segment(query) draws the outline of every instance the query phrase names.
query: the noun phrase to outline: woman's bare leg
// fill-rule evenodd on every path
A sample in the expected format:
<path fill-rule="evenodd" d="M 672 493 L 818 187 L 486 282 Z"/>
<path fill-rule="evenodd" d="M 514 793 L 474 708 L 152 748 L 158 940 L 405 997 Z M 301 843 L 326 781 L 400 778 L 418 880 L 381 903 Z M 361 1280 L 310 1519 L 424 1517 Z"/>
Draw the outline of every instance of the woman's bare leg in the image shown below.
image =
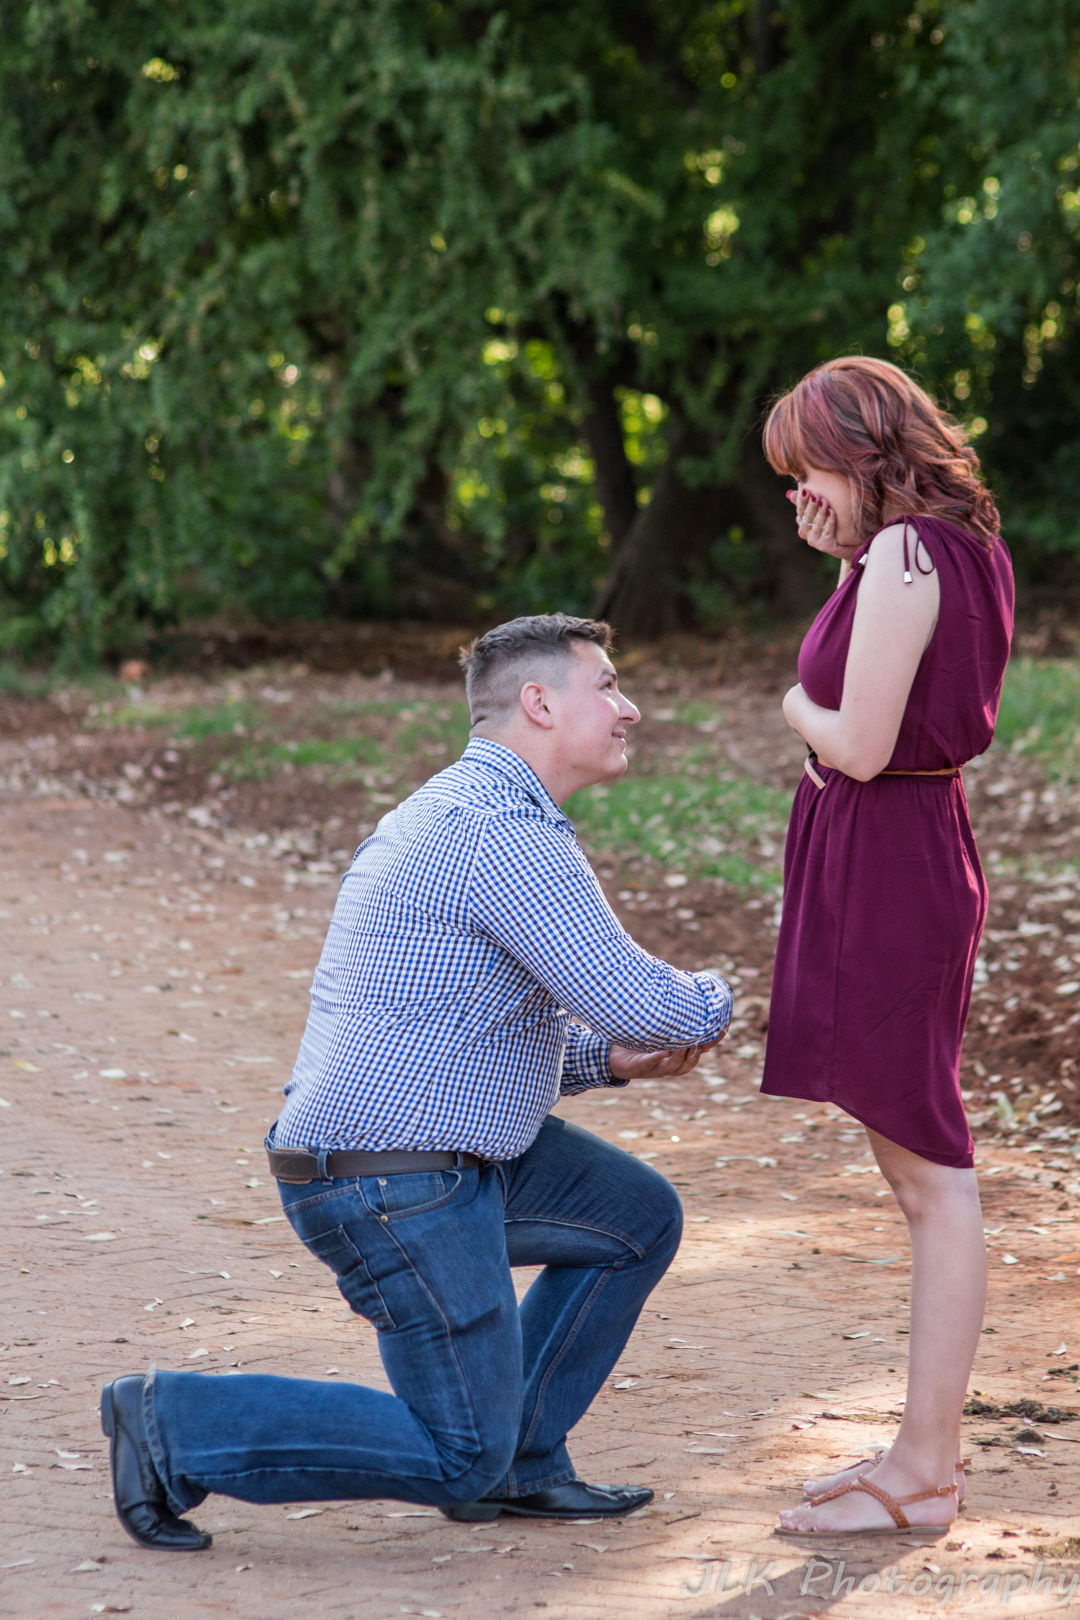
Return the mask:
<path fill-rule="evenodd" d="M 986 1296 L 986 1249 L 975 1171 L 953 1169 L 934 1164 L 872 1132 L 867 1132 L 879 1166 L 895 1194 L 908 1223 L 912 1249 L 911 1325 L 907 1398 L 897 1439 L 879 1464 L 863 1476 L 896 1498 L 951 1483 L 957 1457 L 962 1409 L 982 1323 Z M 884 1510 L 866 1493 L 855 1492 L 818 1507 L 809 1505 L 780 1514 L 785 1529 L 855 1529 L 889 1522 Z M 912 1505 L 907 1514 L 912 1523 L 947 1523 L 956 1511 L 955 1499 L 940 1498 Z"/>

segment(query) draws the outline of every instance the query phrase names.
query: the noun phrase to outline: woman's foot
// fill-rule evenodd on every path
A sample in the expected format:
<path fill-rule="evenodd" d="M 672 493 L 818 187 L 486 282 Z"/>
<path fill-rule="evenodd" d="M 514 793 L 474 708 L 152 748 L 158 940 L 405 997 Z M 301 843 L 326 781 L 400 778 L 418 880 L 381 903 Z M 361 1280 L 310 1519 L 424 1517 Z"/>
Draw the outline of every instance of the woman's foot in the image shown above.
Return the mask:
<path fill-rule="evenodd" d="M 811 1502 L 780 1513 L 780 1528 L 785 1531 L 823 1534 L 890 1531 L 899 1528 L 888 1508 L 872 1493 L 857 1486 L 854 1481 L 842 1482 L 836 1495 L 819 1503 Z M 882 1462 L 856 1478 L 874 1486 L 899 1505 L 911 1528 L 942 1529 L 952 1524 L 958 1510 L 955 1485 L 936 1488 L 921 1478 L 890 1463 L 887 1454 Z M 913 1496 L 923 1499 L 905 1501 Z"/>
<path fill-rule="evenodd" d="M 809 1501 L 859 1477 L 864 1476 L 880 1465 L 889 1454 L 889 1449 L 883 1448 L 848 1467 L 822 1479 L 810 1479 L 803 1482 L 804 1494 Z M 963 1504 L 966 1493 L 966 1482 L 963 1460 L 957 1459 L 954 1478 L 957 1488 L 957 1504 Z"/>

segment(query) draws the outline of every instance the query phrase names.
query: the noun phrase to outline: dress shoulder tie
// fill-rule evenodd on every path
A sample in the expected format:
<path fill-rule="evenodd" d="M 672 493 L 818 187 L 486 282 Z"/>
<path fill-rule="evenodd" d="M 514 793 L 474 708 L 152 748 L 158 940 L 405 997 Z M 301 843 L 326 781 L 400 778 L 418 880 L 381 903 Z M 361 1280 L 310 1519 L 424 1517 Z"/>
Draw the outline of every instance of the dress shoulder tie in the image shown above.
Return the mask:
<path fill-rule="evenodd" d="M 908 520 L 906 515 L 903 521 L 903 534 L 902 538 L 903 550 L 904 572 L 903 578 L 906 585 L 914 582 L 909 557 L 908 532 Z M 924 569 L 920 565 L 918 553 L 921 537 L 916 530 L 915 563 L 916 570 L 923 576 L 927 577 L 935 571 L 932 559 L 930 568 Z"/>

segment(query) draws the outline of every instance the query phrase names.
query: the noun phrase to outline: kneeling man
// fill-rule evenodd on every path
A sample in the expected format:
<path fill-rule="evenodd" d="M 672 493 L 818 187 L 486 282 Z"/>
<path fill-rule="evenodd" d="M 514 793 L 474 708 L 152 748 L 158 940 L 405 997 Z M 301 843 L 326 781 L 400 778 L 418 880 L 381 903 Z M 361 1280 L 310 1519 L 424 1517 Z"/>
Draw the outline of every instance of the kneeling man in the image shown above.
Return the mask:
<path fill-rule="evenodd" d="M 435 1505 L 455 1519 L 493 1520 L 501 1511 L 557 1519 L 623 1515 L 652 1499 L 650 1489 L 587 1484 L 577 1478 L 565 1441 L 618 1359 L 647 1297 L 677 1252 L 682 1210 L 672 1186 L 649 1166 L 550 1112 L 559 1095 L 689 1071 L 731 1020 L 732 992 L 716 974 L 680 972 L 636 946 L 611 911 L 559 805 L 581 787 L 615 779 L 626 769 L 625 737 L 639 713 L 619 692 L 607 625 L 553 614 L 516 620 L 486 633 L 463 658 L 474 733 L 463 756 L 384 817 L 345 875 L 311 991 L 311 1011 L 284 1108 L 266 1140 L 285 1212 L 302 1242 L 334 1271 L 346 1302 L 375 1326 L 392 1394 L 348 1383 L 165 1371 L 119 1378 L 103 1391 L 119 1519 L 140 1544 L 170 1550 L 206 1547 L 211 1538 L 180 1517 L 213 1492 L 257 1503 L 376 1498 Z M 514 1264 L 545 1267 L 518 1309 L 511 1273 Z"/>

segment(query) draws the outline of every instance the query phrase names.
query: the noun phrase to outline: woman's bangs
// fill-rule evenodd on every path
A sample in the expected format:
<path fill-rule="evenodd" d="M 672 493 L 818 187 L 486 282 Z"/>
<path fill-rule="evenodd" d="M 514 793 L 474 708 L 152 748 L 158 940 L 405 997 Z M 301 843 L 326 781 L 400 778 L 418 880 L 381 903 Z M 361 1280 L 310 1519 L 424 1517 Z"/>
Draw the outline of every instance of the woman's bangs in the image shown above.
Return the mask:
<path fill-rule="evenodd" d="M 765 428 L 764 447 L 766 456 L 775 471 L 796 478 L 802 475 L 809 463 L 797 395 L 798 390 L 793 390 L 777 401 L 770 414 Z"/>

